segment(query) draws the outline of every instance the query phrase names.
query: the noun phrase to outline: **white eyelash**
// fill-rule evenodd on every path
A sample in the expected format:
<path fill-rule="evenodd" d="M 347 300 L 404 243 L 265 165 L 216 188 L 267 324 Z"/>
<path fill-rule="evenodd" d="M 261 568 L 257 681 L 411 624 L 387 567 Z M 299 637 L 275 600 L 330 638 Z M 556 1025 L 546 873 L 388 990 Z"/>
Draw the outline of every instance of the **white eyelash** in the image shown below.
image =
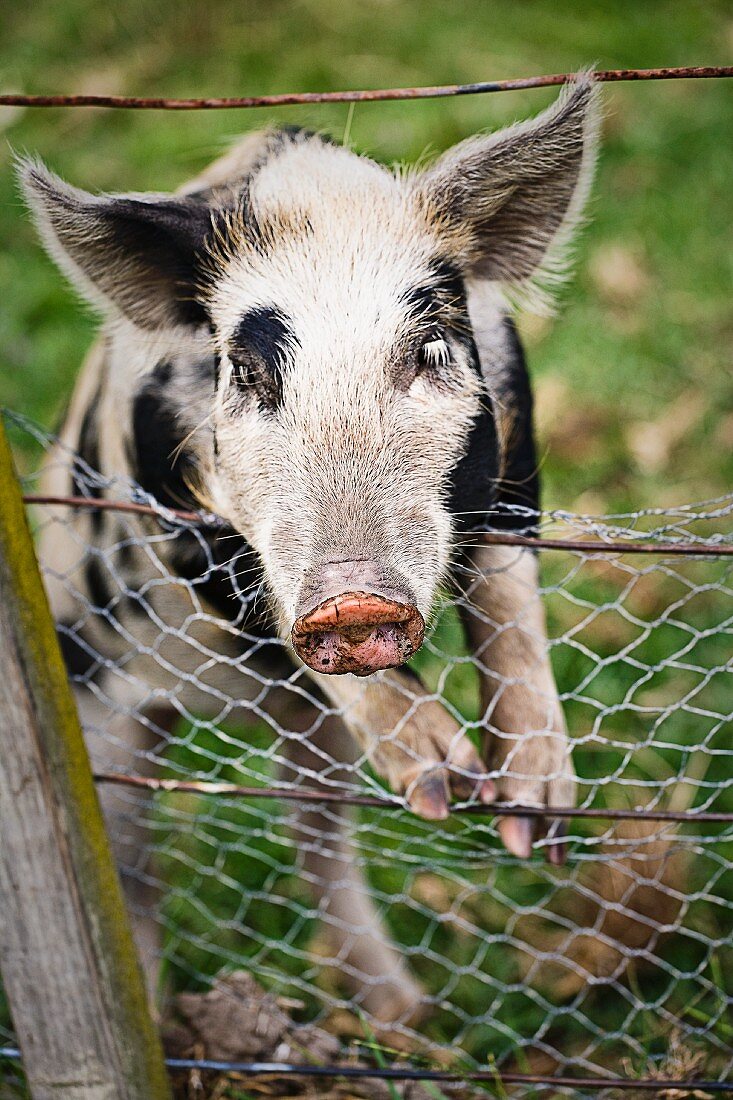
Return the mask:
<path fill-rule="evenodd" d="M 441 339 L 435 339 L 424 344 L 422 348 L 422 353 L 427 364 L 434 367 L 440 367 L 447 366 L 450 362 L 450 353 L 449 348 L 445 340 Z"/>

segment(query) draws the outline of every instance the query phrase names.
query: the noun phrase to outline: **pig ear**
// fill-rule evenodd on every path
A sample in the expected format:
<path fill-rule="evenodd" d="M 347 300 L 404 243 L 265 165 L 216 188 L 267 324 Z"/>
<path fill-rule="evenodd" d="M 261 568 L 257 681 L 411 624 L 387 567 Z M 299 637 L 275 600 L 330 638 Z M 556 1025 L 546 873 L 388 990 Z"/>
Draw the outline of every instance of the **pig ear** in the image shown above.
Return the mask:
<path fill-rule="evenodd" d="M 120 312 L 144 328 L 155 328 L 165 325 L 202 323 L 205 319 L 203 308 L 196 298 L 196 286 L 205 240 L 211 229 L 211 210 L 204 201 L 167 195 L 95 196 L 69 185 L 33 159 L 19 161 L 20 182 L 42 238 L 51 256 L 84 297 L 105 314 Z"/>
<path fill-rule="evenodd" d="M 418 186 L 432 218 L 452 240 L 453 252 L 468 276 L 501 282 L 533 308 L 549 305 L 548 294 L 568 270 L 568 246 L 579 223 L 591 183 L 599 127 L 598 88 L 590 73 L 582 73 L 566 86 L 554 104 L 537 117 L 491 135 L 470 139 L 449 151 L 419 177 Z"/>

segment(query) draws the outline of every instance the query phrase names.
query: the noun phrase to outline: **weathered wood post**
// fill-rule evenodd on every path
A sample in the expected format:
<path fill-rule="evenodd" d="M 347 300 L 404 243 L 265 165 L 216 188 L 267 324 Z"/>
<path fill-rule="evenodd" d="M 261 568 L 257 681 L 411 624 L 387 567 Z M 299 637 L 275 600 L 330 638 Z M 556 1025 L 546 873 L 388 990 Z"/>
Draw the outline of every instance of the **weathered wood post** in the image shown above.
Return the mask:
<path fill-rule="evenodd" d="M 33 1100 L 160 1100 L 171 1097 L 160 1042 L 150 1015 L 120 886 L 109 848 L 77 714 L 41 578 L 7 439 L 0 417 L 0 967 Z"/>

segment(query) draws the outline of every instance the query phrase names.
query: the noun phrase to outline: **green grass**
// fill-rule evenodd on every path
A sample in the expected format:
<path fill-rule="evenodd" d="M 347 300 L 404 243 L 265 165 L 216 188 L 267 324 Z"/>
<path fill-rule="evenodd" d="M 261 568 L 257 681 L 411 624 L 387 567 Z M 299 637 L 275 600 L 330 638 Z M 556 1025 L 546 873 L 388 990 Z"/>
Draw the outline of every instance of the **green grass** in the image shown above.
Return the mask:
<path fill-rule="evenodd" d="M 535 380 L 546 505 L 593 514 L 712 498 L 733 485 L 733 397 L 730 245 L 733 93 L 730 82 L 711 81 L 607 86 L 603 146 L 588 228 L 578 249 L 578 272 L 556 323 L 523 323 Z M 5 6 L 0 54 L 0 84 L 7 89 L 213 95 L 466 81 L 573 69 L 594 61 L 602 68 L 728 62 L 733 34 L 731 5 L 722 2 L 516 3 L 511 0 L 420 0 L 296 0 L 160 5 L 124 0 L 112 8 L 79 0 Z M 88 111 L 0 112 L 0 319 L 0 402 L 52 426 L 63 409 L 95 325 L 42 253 L 17 196 L 11 165 L 12 149 L 33 151 L 73 182 L 91 189 L 172 189 L 216 155 L 240 132 L 270 122 L 302 123 L 342 136 L 349 120 L 354 145 L 386 161 L 410 159 L 542 108 L 552 94 L 528 92 L 419 103 L 291 108 L 268 112 L 178 114 Z M 452 997 L 481 1020 L 466 1030 L 444 1006 L 426 1026 L 441 1043 L 460 1033 L 466 1049 L 481 1060 L 513 1050 L 512 1035 L 531 1036 L 542 1024 L 554 990 L 524 985 L 525 956 L 505 938 L 522 909 L 557 897 L 554 874 L 493 857 L 494 836 L 479 824 L 452 824 L 438 850 L 422 825 L 364 813 L 359 826 L 376 890 L 414 898 L 389 909 L 393 931 L 414 953 L 415 969 L 434 992 L 474 961 L 477 973 L 459 975 Z M 229 959 L 248 962 L 275 987 L 292 993 L 317 923 L 295 873 L 282 810 L 269 803 L 173 802 L 163 797 L 156 818 L 162 869 L 173 887 L 165 907 L 171 973 L 178 985 L 195 985 Z M 567 703 L 569 727 L 579 734 L 605 709 L 600 729 L 615 747 L 580 747 L 575 763 L 588 782 L 617 771 L 640 784 L 669 779 L 696 761 L 689 747 L 706 735 L 714 752 L 706 781 L 721 784 L 730 777 L 725 730 L 705 715 L 730 710 L 730 674 L 716 673 L 706 685 L 694 670 L 668 663 L 685 638 L 675 624 L 643 632 L 681 592 L 680 582 L 657 573 L 641 579 L 623 600 L 631 619 L 610 608 L 579 635 L 602 657 L 637 639 L 632 659 L 661 668 L 637 689 L 638 671 L 628 659 L 596 670 L 587 696 Z M 692 975 L 699 966 L 721 987 L 733 972 L 729 949 L 706 956 L 695 936 L 730 937 L 733 877 L 718 861 L 732 858 L 729 844 L 699 856 L 691 872 L 690 891 L 715 878 L 715 896 L 695 896 L 685 920 L 692 933 L 673 936 L 657 951 L 666 965 Z M 477 942 L 413 902 L 421 876 L 431 866 L 442 883 L 453 883 L 452 857 L 480 895 L 471 917 L 487 929 L 496 947 L 477 959 Z M 720 1006 L 693 976 L 671 984 L 667 971 L 659 967 L 636 978 L 648 1005 L 658 1000 L 731 1045 Z M 614 1052 L 613 1031 L 625 1031 L 656 1054 L 666 1041 L 664 1029 L 605 988 L 585 990 L 581 1005 Z M 574 595 L 593 604 L 618 601 L 626 577 L 589 568 L 572 582 Z M 552 653 L 562 691 L 573 692 L 595 668 L 577 647 L 560 646 Z M 723 622 L 724 596 L 701 591 L 678 614 L 705 630 Z M 578 1050 L 590 1037 L 577 1012 L 558 995 L 554 1040 Z M 475 677 L 469 665 L 456 666 L 445 689 L 470 722 L 477 714 Z M 211 733 L 175 750 L 172 765 L 205 770 L 205 750 L 228 751 Z M 581 621 L 577 605 L 558 594 L 548 600 L 552 634 L 558 637 Z M 730 636 L 719 633 L 697 643 L 694 663 L 710 668 L 729 659 Z M 663 713 L 664 703 L 697 688 L 700 714 Z M 576 866 L 586 868 L 595 852 L 591 832 L 574 828 Z M 438 634 L 438 648 L 460 652 L 457 625 L 448 614 Z M 558 583 L 569 563 L 547 555 L 545 583 Z M 425 654 L 421 668 L 428 680 L 441 676 L 442 660 Z M 216 772 L 221 779 L 240 776 L 235 750 Z M 491 1004 L 491 982 L 513 983 L 513 992 Z M 717 565 L 688 567 L 699 580 L 721 574 Z M 715 805 L 733 810 L 733 794 L 726 788 Z M 629 692 L 629 706 L 616 714 L 612 705 Z M 430 951 L 449 960 L 442 969 L 430 960 Z"/>
<path fill-rule="evenodd" d="M 534 328 L 530 344 L 544 431 L 546 501 L 591 510 L 700 498 L 730 486 L 733 469 L 733 377 L 730 370 L 730 142 L 733 96 L 724 81 L 612 86 L 605 93 L 607 118 L 590 226 L 579 249 L 578 276 L 559 324 Z M 374 0 L 347 5 L 330 0 L 271 3 L 222 0 L 207 12 L 188 2 L 169 8 L 128 0 L 111 10 L 77 0 L 4 11 L 0 79 L 6 87 L 37 91 L 68 89 L 203 95 L 459 81 L 571 69 L 595 60 L 601 67 L 728 61 L 732 16 L 726 3 L 582 4 L 456 2 L 452 5 Z M 262 112 L 170 114 L 156 112 L 46 111 L 1 114 L 8 144 L 0 147 L 0 401 L 52 422 L 67 397 L 93 325 L 42 254 L 22 209 L 12 180 L 10 147 L 36 152 L 72 181 L 92 189 L 173 188 L 215 155 L 239 132 L 269 122 L 303 122 L 343 136 L 349 111 L 346 104 Z M 356 105 L 349 130 L 356 146 L 388 161 L 414 157 L 541 108 L 552 94 L 536 91 L 416 103 Z M 645 457 L 635 440 L 648 423 L 662 436 L 658 455 Z M 692 420 L 679 440 L 664 414 L 677 406 Z"/>

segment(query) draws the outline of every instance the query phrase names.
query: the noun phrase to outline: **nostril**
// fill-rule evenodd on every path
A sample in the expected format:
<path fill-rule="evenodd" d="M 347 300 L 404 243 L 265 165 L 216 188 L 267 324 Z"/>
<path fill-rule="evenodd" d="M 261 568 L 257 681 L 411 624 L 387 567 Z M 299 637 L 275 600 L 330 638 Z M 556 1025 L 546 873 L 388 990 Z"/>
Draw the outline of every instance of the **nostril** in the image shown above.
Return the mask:
<path fill-rule="evenodd" d="M 293 626 L 292 637 L 294 648 L 304 662 L 316 671 L 334 674 L 349 672 L 364 675 L 402 664 L 420 647 L 424 636 L 424 622 L 417 608 L 370 593 L 354 592 L 333 597 L 299 618 Z"/>
<path fill-rule="evenodd" d="M 339 642 L 338 635 L 332 632 L 321 632 L 309 636 L 309 642 L 304 646 L 304 650 L 310 655 L 311 659 L 307 660 L 303 657 L 307 664 L 316 670 L 326 673 L 332 672 L 338 662 L 338 654 Z"/>

